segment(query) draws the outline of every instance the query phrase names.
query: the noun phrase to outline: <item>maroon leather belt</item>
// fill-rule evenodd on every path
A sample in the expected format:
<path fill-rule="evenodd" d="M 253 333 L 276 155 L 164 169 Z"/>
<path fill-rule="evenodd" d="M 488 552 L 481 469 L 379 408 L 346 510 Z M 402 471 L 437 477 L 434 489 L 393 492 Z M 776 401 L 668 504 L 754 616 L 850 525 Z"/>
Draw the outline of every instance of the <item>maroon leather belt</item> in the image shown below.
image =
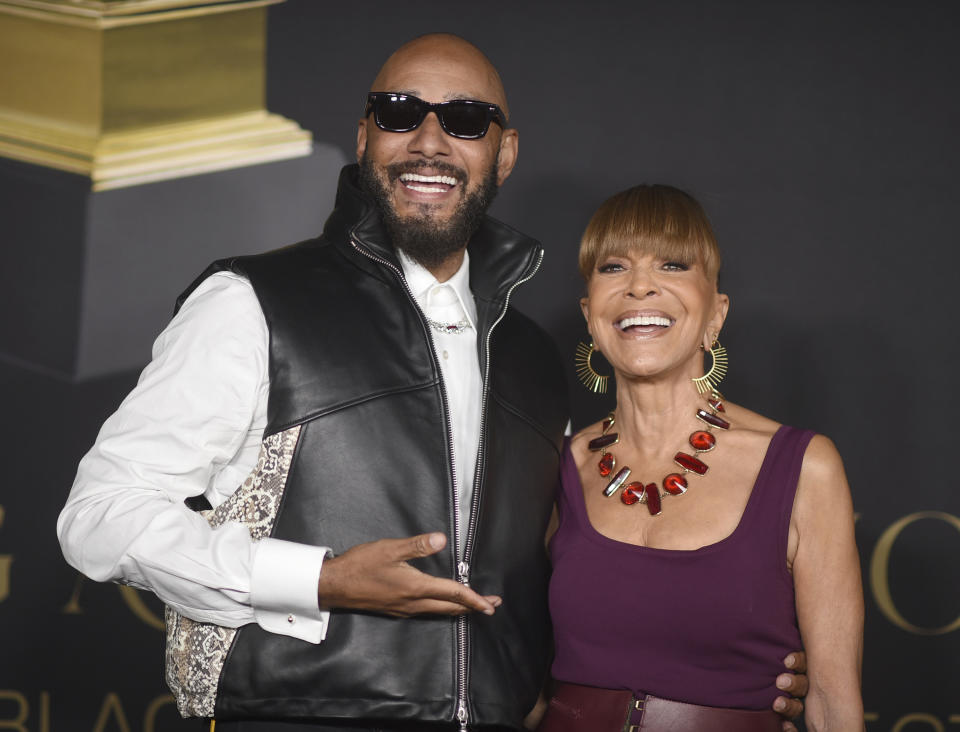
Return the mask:
<path fill-rule="evenodd" d="M 685 732 L 705 730 L 712 732 L 781 732 L 783 720 L 775 712 L 709 707 L 663 699 L 649 694 L 636 696 L 630 691 L 605 689 L 558 682 L 545 715 L 538 728 L 538 732 Z"/>

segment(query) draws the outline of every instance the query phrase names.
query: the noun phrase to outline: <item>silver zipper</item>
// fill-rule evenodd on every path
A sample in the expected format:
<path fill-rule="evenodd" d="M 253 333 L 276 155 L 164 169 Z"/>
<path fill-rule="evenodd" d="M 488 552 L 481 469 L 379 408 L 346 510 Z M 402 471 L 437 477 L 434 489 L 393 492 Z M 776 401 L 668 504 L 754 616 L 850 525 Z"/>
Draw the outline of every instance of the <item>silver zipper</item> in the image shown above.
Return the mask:
<path fill-rule="evenodd" d="M 453 545 L 454 555 L 457 561 L 457 580 L 465 586 L 469 586 L 469 568 L 460 556 L 460 503 L 455 463 L 453 458 L 454 452 L 453 432 L 449 412 L 448 402 L 441 368 L 436 358 L 436 349 L 432 334 L 401 270 L 390 262 L 372 253 L 351 237 L 350 244 L 354 249 L 368 258 L 387 267 L 396 274 L 405 292 L 419 314 L 430 345 L 430 354 L 439 376 L 443 410 L 447 434 L 448 452 L 450 457 L 451 477 L 453 481 Z M 460 672 L 457 679 L 458 699 L 456 717 L 462 731 L 467 729 L 468 715 L 466 704 L 466 685 Z M 458 669 L 465 668 L 466 630 L 462 616 L 457 619 L 458 660 Z"/>
<path fill-rule="evenodd" d="M 490 360 L 490 344 L 493 331 L 506 314 L 513 291 L 520 285 L 530 280 L 538 272 L 545 252 L 540 248 L 536 262 L 532 270 L 524 277 L 514 282 L 507 292 L 504 300 L 504 304 L 497 318 L 488 329 L 484 344 L 485 354 L 484 374 L 482 384 L 481 426 L 478 444 L 477 463 L 463 555 L 463 559 L 458 566 L 458 571 L 462 584 L 469 585 L 469 560 L 476 530 L 482 473 L 485 467 L 485 447 L 487 410 L 488 404 Z M 457 617 L 458 657 L 458 718 L 461 732 L 466 732 L 468 717 L 466 705 L 468 682 L 467 654 L 468 628 L 468 615 Z"/>
<path fill-rule="evenodd" d="M 464 551 L 464 563 L 468 562 L 473 544 L 480 494 L 480 481 L 485 463 L 486 420 L 489 391 L 488 386 L 490 366 L 490 342 L 493 331 L 506 314 L 513 291 L 520 285 L 532 279 L 538 273 L 545 251 L 541 248 L 536 262 L 532 270 L 524 277 L 516 281 L 507 292 L 502 310 L 488 331 L 485 342 L 485 366 L 483 380 L 483 392 L 481 412 L 481 428 L 478 446 L 477 469 L 475 473 L 474 486 L 468 523 L 468 531 Z"/>
<path fill-rule="evenodd" d="M 460 732 L 467 732 L 468 728 L 468 715 L 465 699 L 459 699 L 456 716 L 459 723 L 459 728 Z"/>
<path fill-rule="evenodd" d="M 485 341 L 485 363 L 482 385 L 481 426 L 478 444 L 477 463 L 466 536 L 462 559 L 460 555 L 460 523 L 459 498 L 454 460 L 453 434 L 442 371 L 436 359 L 435 343 L 421 312 L 421 319 L 431 347 L 431 356 L 440 377 L 441 396 L 447 433 L 448 447 L 454 489 L 453 494 L 454 553 L 457 560 L 457 580 L 469 588 L 469 556 L 475 533 L 480 493 L 480 480 L 484 466 L 484 455 L 490 362 L 490 344 L 493 331 L 506 314 L 513 291 L 537 274 L 545 252 L 541 247 L 534 267 L 526 276 L 513 283 L 506 293 L 503 306 L 497 318 L 488 329 Z M 467 706 L 468 670 L 467 666 L 468 616 L 462 615 L 456 619 L 457 635 L 457 692 L 458 696 L 456 718 L 461 732 L 468 732 L 469 714 Z M 416 301 L 400 269 L 388 261 L 374 254 L 351 238 L 350 242 L 354 249 L 368 258 L 387 267 L 397 275 L 409 299 L 416 305 Z M 419 305 L 416 309 L 420 314 Z"/>

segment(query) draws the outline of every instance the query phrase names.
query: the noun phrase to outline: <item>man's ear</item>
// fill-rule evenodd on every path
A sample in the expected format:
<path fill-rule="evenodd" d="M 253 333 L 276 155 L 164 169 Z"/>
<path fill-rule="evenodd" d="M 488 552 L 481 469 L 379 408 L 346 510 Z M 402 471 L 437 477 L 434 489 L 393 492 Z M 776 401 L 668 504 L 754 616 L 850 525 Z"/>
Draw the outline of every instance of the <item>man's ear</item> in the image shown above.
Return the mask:
<path fill-rule="evenodd" d="M 518 141 L 519 135 L 517 129 L 509 128 L 502 132 L 499 149 L 497 168 L 497 184 L 501 186 L 509 176 L 515 165 L 518 153 Z"/>
<path fill-rule="evenodd" d="M 356 156 L 358 163 L 362 158 L 366 150 L 367 136 L 366 119 L 362 119 L 358 121 L 358 126 L 356 152 Z"/>

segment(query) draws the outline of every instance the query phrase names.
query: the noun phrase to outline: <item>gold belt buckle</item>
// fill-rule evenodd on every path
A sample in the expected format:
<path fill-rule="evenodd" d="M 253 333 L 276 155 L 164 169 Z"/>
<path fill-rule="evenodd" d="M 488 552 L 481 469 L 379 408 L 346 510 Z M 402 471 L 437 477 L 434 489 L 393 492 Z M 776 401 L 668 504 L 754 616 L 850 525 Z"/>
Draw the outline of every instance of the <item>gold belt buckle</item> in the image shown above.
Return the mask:
<path fill-rule="evenodd" d="M 635 710 L 642 712 L 644 711 L 645 697 L 634 699 L 633 705 Z M 631 724 L 625 732 L 641 732 L 641 725 L 635 724 Z"/>

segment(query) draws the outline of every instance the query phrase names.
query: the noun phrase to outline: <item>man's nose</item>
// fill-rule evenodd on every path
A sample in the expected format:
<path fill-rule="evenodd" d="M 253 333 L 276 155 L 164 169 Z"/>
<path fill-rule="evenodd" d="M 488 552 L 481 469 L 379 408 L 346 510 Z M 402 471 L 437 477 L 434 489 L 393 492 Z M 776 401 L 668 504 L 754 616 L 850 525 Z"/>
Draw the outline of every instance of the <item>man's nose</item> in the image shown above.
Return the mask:
<path fill-rule="evenodd" d="M 410 137 L 408 145 L 408 152 L 418 153 L 426 157 L 433 157 L 439 155 L 447 155 L 451 152 L 450 143 L 450 137 L 443 129 L 435 112 L 429 112 L 423 121 L 416 129 L 409 133 Z"/>

